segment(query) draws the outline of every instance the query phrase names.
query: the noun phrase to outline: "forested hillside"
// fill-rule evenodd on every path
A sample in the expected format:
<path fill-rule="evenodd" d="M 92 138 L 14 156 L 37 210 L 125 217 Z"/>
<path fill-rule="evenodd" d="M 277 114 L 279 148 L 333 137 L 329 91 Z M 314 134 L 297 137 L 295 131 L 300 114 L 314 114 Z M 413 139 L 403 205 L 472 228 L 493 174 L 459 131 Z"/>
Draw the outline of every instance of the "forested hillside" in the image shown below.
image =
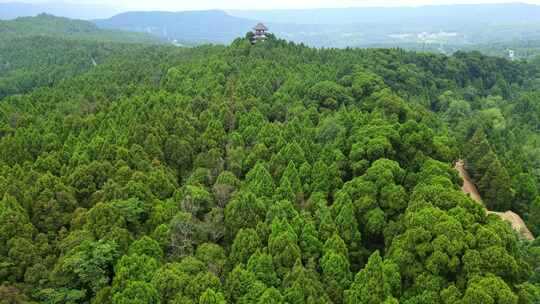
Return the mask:
<path fill-rule="evenodd" d="M 10 21 L 0 21 L 0 99 L 9 95 L 28 92 L 37 87 L 52 85 L 62 80 L 85 72 L 114 55 L 125 55 L 133 49 L 141 47 L 132 43 L 156 43 L 158 39 L 144 34 L 116 31 L 101 30 L 89 22 L 56 17 L 42 14 L 36 17 L 20 18 Z"/>
<path fill-rule="evenodd" d="M 461 181 L 451 163 L 464 157 L 490 209 L 519 211 L 535 234 L 540 234 L 540 161 L 538 133 L 540 114 L 538 87 L 540 63 L 512 62 L 475 53 L 458 53 L 451 57 L 389 49 L 318 50 L 271 38 L 252 46 L 248 38 L 238 39 L 229 47 L 207 46 L 188 49 L 144 45 L 105 61 L 85 73 L 24 95 L 7 96 L 0 101 L 0 300 L 9 303 L 196 303 L 207 304 L 240 303 L 336 303 L 464 303 L 522 304 L 540 302 L 540 243 L 526 241 L 497 216 L 486 214 L 482 207 L 460 191 Z"/>
<path fill-rule="evenodd" d="M 5 43 L 5 39 L 33 36 L 51 36 L 81 40 L 123 42 L 152 43 L 160 41 L 152 36 L 139 33 L 127 32 L 116 30 L 106 30 L 100 29 L 94 24 L 88 21 L 69 19 L 46 14 L 41 14 L 34 17 L 22 17 L 7 21 L 0 21 L 0 33 Z"/>
<path fill-rule="evenodd" d="M 45 13 L 63 17 L 88 20 L 99 18 L 107 18 L 122 11 L 120 8 L 97 4 L 96 5 L 80 3 L 80 1 L 76 2 L 56 2 L 58 1 L 35 2 L 31 3 L 30 1 L 19 2 L 10 0 L 9 2 L 0 2 L 0 19 L 9 20 L 21 17 L 30 17 Z M 117 6 L 117 3 L 112 4 Z"/>

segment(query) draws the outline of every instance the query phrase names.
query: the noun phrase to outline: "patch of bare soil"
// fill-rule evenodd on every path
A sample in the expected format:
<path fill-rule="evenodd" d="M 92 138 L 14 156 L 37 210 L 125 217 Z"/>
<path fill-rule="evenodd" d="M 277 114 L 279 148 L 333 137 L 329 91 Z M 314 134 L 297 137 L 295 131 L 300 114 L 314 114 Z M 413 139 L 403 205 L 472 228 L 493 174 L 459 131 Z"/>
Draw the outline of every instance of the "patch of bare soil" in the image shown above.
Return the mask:
<path fill-rule="evenodd" d="M 519 215 L 511 211 L 508 211 L 504 213 L 498 212 L 487 212 L 490 214 L 495 214 L 502 218 L 504 220 L 511 223 L 512 228 L 522 234 L 525 238 L 529 240 L 533 240 L 535 239 L 523 220 Z"/>
<path fill-rule="evenodd" d="M 460 177 L 463 179 L 463 183 L 462 188 L 463 192 L 467 194 L 474 200 L 479 203 L 483 205 L 481 197 L 476 187 L 472 181 L 465 167 L 465 162 L 462 160 L 460 160 L 455 163 L 455 168 L 459 173 Z"/>
<path fill-rule="evenodd" d="M 502 219 L 510 223 L 513 229 L 521 234 L 525 239 L 529 240 L 533 240 L 535 239 L 523 220 L 519 215 L 511 211 L 503 212 L 494 212 L 486 210 L 487 214 L 493 214 L 497 215 Z M 462 160 L 460 160 L 455 163 L 455 168 L 458 172 L 463 181 L 462 191 L 467 194 L 475 201 L 481 204 L 485 208 L 480 195 L 476 187 L 472 181 L 466 169 L 465 162 Z"/>

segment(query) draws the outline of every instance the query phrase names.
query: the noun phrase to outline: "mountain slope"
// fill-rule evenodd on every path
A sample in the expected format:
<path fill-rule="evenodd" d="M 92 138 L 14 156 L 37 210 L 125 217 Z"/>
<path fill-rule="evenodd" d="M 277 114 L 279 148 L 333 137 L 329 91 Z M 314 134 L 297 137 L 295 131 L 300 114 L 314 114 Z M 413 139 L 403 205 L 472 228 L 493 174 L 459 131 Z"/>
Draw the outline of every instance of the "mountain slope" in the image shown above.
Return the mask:
<path fill-rule="evenodd" d="M 0 298 L 9 303 L 22 303 L 24 298 L 40 303 L 302 303 L 325 304 L 375 303 L 481 303 L 534 304 L 540 302 L 540 243 L 521 239 L 510 226 L 495 215 L 489 215 L 460 190 L 461 180 L 451 163 L 463 154 L 474 162 L 471 178 L 480 180 L 479 189 L 489 209 L 508 210 L 521 205 L 533 229 L 540 230 L 540 215 L 538 134 L 540 63 L 514 62 L 475 53 L 458 53 L 452 56 L 409 52 L 399 49 L 315 49 L 270 37 L 264 42 L 253 45 L 248 39 L 237 39 L 232 45 L 185 48 L 146 45 L 103 63 L 96 68 L 47 88 L 4 99 L 0 104 Z M 519 157 L 526 139 L 537 148 L 527 157 Z M 465 144 L 472 136 L 471 155 Z M 520 180 L 508 180 L 506 176 L 520 176 Z"/>
<path fill-rule="evenodd" d="M 175 40 L 192 43 L 219 43 L 226 44 L 250 30 L 255 22 L 250 20 L 231 16 L 222 11 L 188 11 L 184 12 L 129 12 L 120 14 L 107 19 L 97 20 L 93 21 L 101 28 L 106 29 L 117 29 L 149 33 L 170 41 Z"/>
<path fill-rule="evenodd" d="M 142 33 L 135 33 L 127 31 L 109 30 L 102 30 L 92 23 L 88 21 L 70 19 L 46 14 L 40 14 L 35 17 L 22 17 L 7 21 L 0 21 L 0 35 L 3 39 L 33 36 L 52 36 L 73 39 L 79 39 L 120 42 L 158 42 L 158 38 Z"/>
<path fill-rule="evenodd" d="M 540 6 L 515 3 L 511 4 L 460 5 L 410 7 L 376 7 L 300 10 L 240 11 L 227 11 L 234 16 L 262 20 L 275 25 L 273 29 L 278 35 L 294 41 L 320 47 L 379 47 L 403 47 L 415 49 L 424 49 L 452 53 L 455 49 L 472 48 L 480 44 L 505 43 L 508 48 L 518 48 L 529 41 L 538 41 L 540 37 Z M 507 55 L 503 50 L 499 55 Z M 540 47 L 536 42 L 535 47 Z"/>
<path fill-rule="evenodd" d="M 236 37 L 244 35 L 257 21 L 264 21 L 273 33 L 292 41 L 318 47 L 400 47 L 449 53 L 461 49 L 483 48 L 495 42 L 506 45 L 498 54 L 506 57 L 508 48 L 521 50 L 532 41 L 540 41 L 540 6 L 520 4 L 500 4 L 496 5 L 464 5 L 430 6 L 414 8 L 365 8 L 265 11 L 245 11 L 145 12 L 131 12 L 117 15 L 109 19 L 95 20 L 96 24 L 103 28 L 118 29 L 150 33 L 169 41 L 176 41 L 185 44 L 219 43 L 228 44 Z M 539 44 L 534 42 L 532 48 L 540 48 Z M 520 58 L 529 56 L 518 52 Z"/>
<path fill-rule="evenodd" d="M 144 34 L 129 32 L 102 30 L 90 22 L 56 17 L 49 15 L 42 14 L 35 17 L 24 17 L 8 21 L 0 21 L 0 99 L 10 95 L 28 92 L 39 87 L 53 85 L 64 79 L 75 76 L 87 71 L 104 62 L 113 55 L 124 54 L 132 48 L 136 49 L 140 47 L 136 42 L 148 44 L 158 42 L 157 38 Z"/>
<path fill-rule="evenodd" d="M 227 10 L 229 14 L 239 17 L 264 20 L 268 22 L 308 24 L 325 24 L 330 25 L 364 23 L 403 24 L 421 24 L 439 26 L 460 26 L 464 23 L 469 24 L 473 22 L 478 24 L 495 23 L 512 23 L 540 19 L 540 6 L 516 3 L 509 4 L 488 4 L 454 5 L 409 7 L 370 7 L 297 10 Z"/>
<path fill-rule="evenodd" d="M 13 2 L 2 2 L 0 5 L 0 19 L 8 20 L 20 17 L 30 17 L 45 13 L 57 16 L 78 19 L 83 19 L 87 20 L 99 18 L 107 18 L 117 13 L 121 12 L 121 9 L 102 5 L 90 5 L 67 3 L 35 3 Z"/>

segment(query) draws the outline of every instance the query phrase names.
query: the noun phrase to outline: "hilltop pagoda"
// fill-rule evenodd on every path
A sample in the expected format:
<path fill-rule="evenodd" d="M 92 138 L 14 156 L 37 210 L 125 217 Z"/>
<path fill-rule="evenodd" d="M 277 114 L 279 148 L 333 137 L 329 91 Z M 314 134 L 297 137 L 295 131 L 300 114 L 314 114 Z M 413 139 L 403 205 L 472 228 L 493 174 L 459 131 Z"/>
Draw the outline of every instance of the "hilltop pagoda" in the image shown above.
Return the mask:
<path fill-rule="evenodd" d="M 254 44 L 260 41 L 264 41 L 267 37 L 267 33 L 268 29 L 263 23 L 258 23 L 253 29 L 253 34 L 252 43 Z"/>

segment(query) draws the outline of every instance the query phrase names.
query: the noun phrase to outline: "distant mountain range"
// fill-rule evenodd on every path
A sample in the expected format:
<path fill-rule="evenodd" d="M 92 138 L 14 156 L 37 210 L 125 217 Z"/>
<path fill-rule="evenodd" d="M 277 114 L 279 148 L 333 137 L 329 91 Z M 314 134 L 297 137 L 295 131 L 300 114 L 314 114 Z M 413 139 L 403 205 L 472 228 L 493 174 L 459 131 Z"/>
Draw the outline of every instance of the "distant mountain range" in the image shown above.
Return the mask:
<path fill-rule="evenodd" d="M 209 10 L 205 11 L 166 12 L 162 11 L 126 12 L 105 18 L 97 18 L 92 21 L 102 29 L 112 29 L 146 33 L 158 37 L 162 40 L 185 45 L 192 45 L 208 43 L 227 44 L 236 38 L 243 36 L 259 21 L 265 22 L 272 32 L 281 38 L 318 47 L 386 47 L 405 46 L 417 49 L 439 49 L 443 52 L 452 48 L 481 44 L 500 43 L 518 43 L 525 46 L 530 41 L 540 41 L 540 6 L 516 3 L 510 4 L 456 5 L 411 7 L 377 8 L 318 9 L 310 10 L 230 11 Z M 68 9 L 54 13 L 54 6 L 40 8 L 49 9 L 49 13 L 74 18 L 73 14 L 85 11 L 82 7 Z M 8 4 L 0 4 L 0 16 L 17 15 L 17 10 L 9 8 Z M 27 15 L 35 11 L 36 7 L 25 11 Z M 106 9 L 101 14 L 107 14 Z"/>
<path fill-rule="evenodd" d="M 280 37 L 293 41 L 319 47 L 335 47 L 396 46 L 416 44 L 421 45 L 468 45 L 482 43 L 534 40 L 540 40 L 540 6 L 523 4 L 490 4 L 486 5 L 462 5 L 386 8 L 363 8 L 300 10 L 250 11 L 135 12 L 123 13 L 108 19 L 95 20 L 95 23 L 102 28 L 127 30 L 151 33 L 169 41 L 175 40 L 190 43 L 229 43 L 235 38 L 244 35 L 258 21 L 266 22 L 271 31 Z"/>
<path fill-rule="evenodd" d="M 117 29 L 149 33 L 169 41 L 176 41 L 180 43 L 212 43 L 227 44 L 236 38 L 243 35 L 250 30 L 254 24 L 253 20 L 242 18 L 234 17 L 222 11 L 214 10 L 207 11 L 164 12 L 128 12 L 119 14 L 108 19 L 94 20 L 95 24 L 104 29 Z"/>
<path fill-rule="evenodd" d="M 372 7 L 311 9 L 307 10 L 229 10 L 228 13 L 236 17 L 262 20 L 275 23 L 319 24 L 336 25 L 357 24 L 361 23 L 406 24 L 448 26 L 458 26 L 462 23 L 476 23 L 480 24 L 491 23 L 526 22 L 540 19 L 540 6 L 520 3 L 510 3 L 506 4 L 481 4 L 459 5 L 444 5 L 412 7 Z"/>
<path fill-rule="evenodd" d="M 30 17 L 45 13 L 61 17 L 65 17 L 75 19 L 79 19 L 88 20 L 100 18 L 107 18 L 122 12 L 124 10 L 112 6 L 98 5 L 73 4 L 67 3 L 35 3 L 10 2 L 6 3 L 0 3 L 0 20 L 7 20 L 14 19 L 18 17 Z"/>
<path fill-rule="evenodd" d="M 297 28 L 290 26 L 284 28 L 277 26 L 276 32 L 292 40 L 299 41 L 318 46 L 334 46 L 338 47 L 353 46 L 390 45 L 398 46 L 410 43 L 444 45 L 450 44 L 459 45 L 467 45 L 483 43 L 536 40 L 540 39 L 540 6 L 520 3 L 501 4 L 444 5 L 438 6 L 404 7 L 370 7 L 302 10 L 243 10 L 226 11 L 234 17 L 262 20 L 274 24 L 295 23 Z"/>

